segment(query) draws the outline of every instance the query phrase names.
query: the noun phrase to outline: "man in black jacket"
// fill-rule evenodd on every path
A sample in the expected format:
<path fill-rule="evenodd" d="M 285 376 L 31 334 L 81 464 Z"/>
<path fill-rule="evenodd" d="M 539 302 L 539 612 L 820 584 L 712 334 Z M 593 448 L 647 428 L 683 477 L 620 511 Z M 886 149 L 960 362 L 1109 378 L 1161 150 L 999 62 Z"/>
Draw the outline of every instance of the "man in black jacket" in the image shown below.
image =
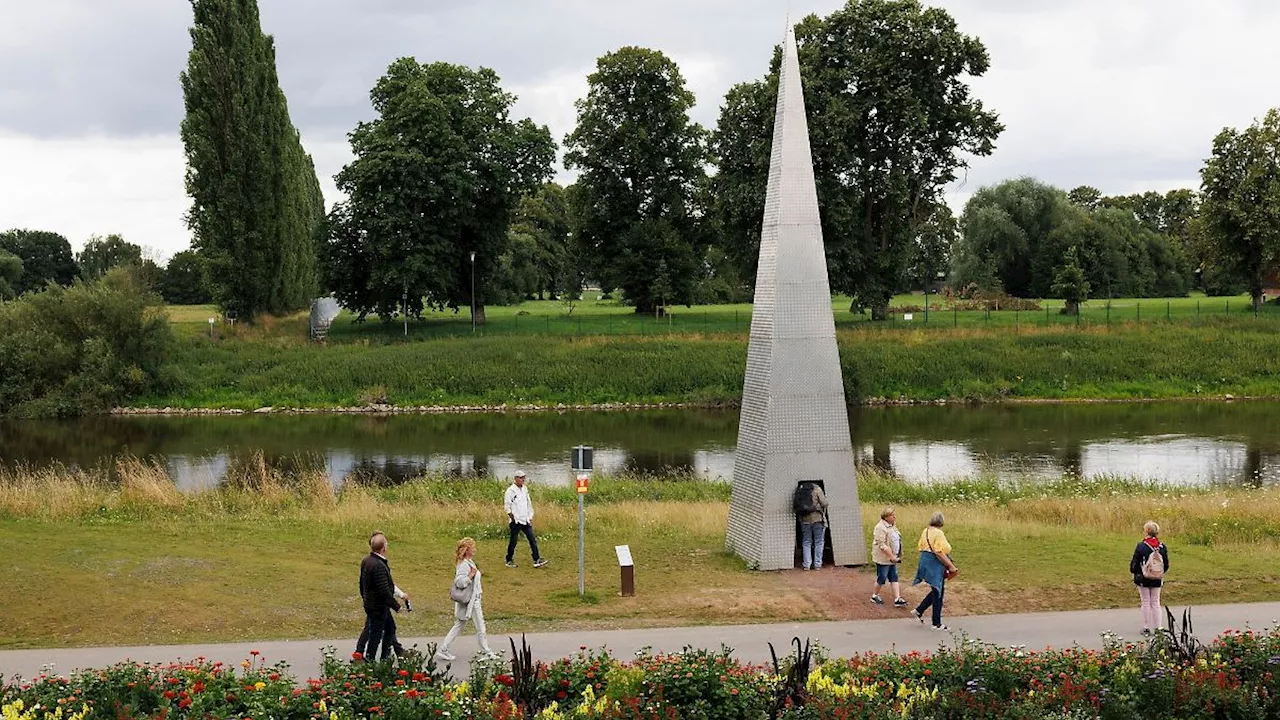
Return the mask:
<path fill-rule="evenodd" d="M 381 659 L 387 660 L 394 648 L 396 655 L 402 655 L 405 651 L 396 638 L 396 627 L 392 612 L 401 610 L 398 598 L 408 599 L 408 595 L 399 590 L 393 581 L 387 558 L 387 541 L 383 532 L 375 532 L 369 539 L 371 553 L 362 560 L 360 571 L 359 587 L 366 618 L 365 626 L 357 643 L 356 653 L 370 660 L 376 659 L 379 645 L 382 645 Z"/>

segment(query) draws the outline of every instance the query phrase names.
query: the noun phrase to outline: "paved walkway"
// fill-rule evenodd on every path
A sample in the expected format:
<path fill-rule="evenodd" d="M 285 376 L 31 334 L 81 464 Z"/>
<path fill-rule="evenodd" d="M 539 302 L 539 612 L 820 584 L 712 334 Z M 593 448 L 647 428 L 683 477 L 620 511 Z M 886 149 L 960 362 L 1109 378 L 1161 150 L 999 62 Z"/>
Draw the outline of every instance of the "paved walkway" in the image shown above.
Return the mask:
<path fill-rule="evenodd" d="M 952 633 L 937 632 L 916 622 L 905 609 L 903 619 L 730 626 L 712 626 L 530 634 L 527 639 L 536 659 L 548 660 L 569 656 L 583 647 L 607 647 L 618 657 L 627 657 L 646 647 L 656 652 L 680 650 L 687 646 L 717 649 L 723 644 L 734 649 L 738 658 L 754 662 L 769 661 L 768 643 L 773 643 L 780 656 L 788 652 L 792 637 L 811 638 L 830 650 L 833 656 L 845 657 L 867 651 L 888 652 L 926 651 L 954 642 L 953 633 L 962 632 L 975 639 L 1002 646 L 1024 645 L 1032 649 L 1072 646 L 1101 647 L 1101 634 L 1110 631 L 1134 639 L 1140 629 L 1140 610 L 1134 609 L 968 616 L 946 621 Z M 79 668 L 97 668 L 125 660 L 160 662 L 201 657 L 234 665 L 248 657 L 250 650 L 258 650 L 270 665 L 284 659 L 301 679 L 317 675 L 323 646 L 338 647 L 340 657 L 346 657 L 354 644 L 354 637 L 335 640 L 312 640 L 196 645 L 51 649 L 0 651 L 0 677 L 32 677 L 51 664 L 55 672 L 64 674 Z M 1192 609 L 1196 634 L 1204 641 L 1228 629 L 1263 629 L 1276 625 L 1280 615 L 1280 602 L 1205 606 Z M 474 635 L 464 635 L 455 645 L 455 667 L 464 673 L 475 647 Z M 493 635 L 490 646 L 510 652 L 506 635 Z M 441 638 L 404 638 L 404 644 L 421 646 Z M 1181 607 L 1172 609 L 1180 619 Z"/>

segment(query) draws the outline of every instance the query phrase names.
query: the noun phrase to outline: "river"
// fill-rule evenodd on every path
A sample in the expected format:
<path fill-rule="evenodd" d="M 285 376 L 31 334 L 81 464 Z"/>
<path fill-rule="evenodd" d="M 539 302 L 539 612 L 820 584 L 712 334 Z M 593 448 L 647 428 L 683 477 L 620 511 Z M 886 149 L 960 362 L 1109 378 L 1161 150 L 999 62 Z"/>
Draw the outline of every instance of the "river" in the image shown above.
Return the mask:
<path fill-rule="evenodd" d="M 524 468 L 534 483 L 567 484 L 569 449 L 578 444 L 594 446 L 598 471 L 647 474 L 690 473 L 711 480 L 731 481 L 738 420 L 736 411 L 665 411 L 444 415 L 259 415 L 204 417 L 101 417 L 69 421 L 0 420 L 0 464 L 42 467 L 55 463 L 92 468 L 127 454 L 163 462 L 181 489 L 192 490 L 217 484 L 232 463 L 258 452 L 279 466 L 322 465 L 335 485 L 355 473 L 391 485 L 430 471 L 463 478 L 485 473 L 504 476 Z M 1275 483 L 1280 477 L 1280 403 L 1266 402 L 946 406 L 855 408 L 849 413 L 857 463 L 892 471 L 910 483 L 930 483 L 978 473 L 1013 478 L 1057 477 L 1062 474 L 1134 476 L 1179 485 Z"/>

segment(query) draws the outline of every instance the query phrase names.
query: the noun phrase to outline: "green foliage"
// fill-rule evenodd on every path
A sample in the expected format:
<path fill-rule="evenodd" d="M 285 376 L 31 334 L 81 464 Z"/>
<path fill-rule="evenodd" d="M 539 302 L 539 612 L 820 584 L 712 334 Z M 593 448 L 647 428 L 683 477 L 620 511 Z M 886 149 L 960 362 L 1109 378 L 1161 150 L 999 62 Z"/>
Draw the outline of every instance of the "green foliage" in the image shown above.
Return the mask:
<path fill-rule="evenodd" d="M 17 284 L 23 273 L 23 264 L 21 259 L 5 250 L 0 249 L 0 300 L 6 300 L 15 297 Z"/>
<path fill-rule="evenodd" d="M 796 29 L 816 178 L 832 288 L 852 296 L 857 307 L 870 307 L 875 318 L 884 318 L 890 296 L 901 286 L 911 264 L 918 231 L 941 202 L 941 190 L 967 165 L 966 156 L 989 156 L 1003 127 L 971 94 L 967 79 L 984 75 L 990 65 L 987 51 L 979 39 L 959 33 L 954 20 L 945 10 L 925 7 L 915 0 L 851 0 L 827 18 L 810 15 Z M 726 98 L 714 144 L 725 169 L 715 181 L 719 212 L 729 242 L 743 258 L 759 245 L 758 230 L 768 173 L 767 149 L 772 132 L 780 54 L 775 54 L 772 72 L 762 80 L 732 89 Z"/>
<path fill-rule="evenodd" d="M 700 259 L 706 244 L 706 228 L 699 220 L 705 200 L 706 132 L 688 117 L 695 102 L 676 63 L 659 51 L 626 46 L 599 58 L 595 72 L 588 76 L 588 97 L 577 102 L 577 126 L 566 139 L 565 166 L 580 171 L 574 201 L 580 250 L 594 278 L 605 288 L 621 288 L 638 313 L 652 311 L 661 300 L 689 303 L 704 273 Z M 670 292 L 662 299 L 656 290 L 660 265 L 666 269 Z"/>
<path fill-rule="evenodd" d="M 1280 110 L 1272 109 L 1262 120 L 1243 130 L 1225 128 L 1215 139 L 1212 153 L 1201 172 L 1203 187 L 1202 214 L 1209 247 L 1218 264 L 1245 281 L 1256 306 L 1260 304 L 1266 276 L 1280 267 L 1280 216 L 1273 210 L 1280 206 Z"/>
<path fill-rule="evenodd" d="M 186 186 L 193 203 L 186 220 L 193 233 L 193 247 L 203 255 L 209 287 L 219 307 L 247 320 L 261 313 L 279 314 L 307 307 L 317 289 L 316 240 L 325 209 L 314 167 L 290 119 L 286 99 L 278 83 L 274 41 L 262 32 L 256 0 L 193 0 L 192 46 L 187 69 L 181 76 L 186 113 L 180 129 L 187 158 Z"/>
<path fill-rule="evenodd" d="M 125 241 L 119 234 L 112 234 L 105 237 L 93 236 L 87 241 L 83 250 L 76 255 L 76 262 L 79 269 L 79 278 L 92 281 L 101 277 L 112 268 L 129 265 L 140 266 L 143 262 L 141 246 Z"/>
<path fill-rule="evenodd" d="M 162 367 L 171 343 L 170 327 L 156 297 L 147 293 L 134 274 L 119 268 L 93 283 L 78 281 L 69 289 L 53 286 L 0 306 L 0 414 L 31 416 L 69 416 L 106 410 L 141 394 L 163 391 Z"/>
<path fill-rule="evenodd" d="M 522 717 L 555 720 L 570 718 L 679 718 L 691 720 L 819 720 L 830 718 L 1021 720 L 1275 718 L 1280 712 L 1273 674 L 1280 654 L 1280 632 L 1268 630 L 1226 630 L 1195 656 L 1183 656 L 1164 643 L 1138 644 L 1105 633 L 1101 650 L 1074 647 L 1037 651 L 986 644 L 963 637 L 930 653 L 869 653 L 846 659 L 814 660 L 812 672 L 781 679 L 776 671 L 739 660 L 728 647 L 715 652 L 690 647 L 668 655 L 644 651 L 633 658 L 616 658 L 606 649 L 586 651 L 544 665 L 527 654 L 514 674 L 493 673 L 488 666 L 475 668 L 467 682 L 454 681 L 428 657 L 416 652 L 391 663 L 340 662 L 328 648 L 318 677 L 301 684 L 284 663 L 270 664 L 254 649 L 238 670 L 200 658 L 166 665 L 127 663 L 79 672 L 67 678 L 51 674 L 0 685 L 4 717 L 25 720 L 62 715 L 64 707 L 72 719 L 107 717 L 272 717 L 286 720 L 438 717 L 492 719 Z M 773 697 L 787 691 L 786 701 L 774 704 Z"/>
<path fill-rule="evenodd" d="M 22 229 L 13 229 L 0 233 L 0 249 L 17 257 L 21 262 L 22 274 L 10 284 L 14 295 L 19 295 L 31 290 L 40 290 L 51 281 L 63 286 L 70 285 L 76 276 L 76 267 L 69 241 L 62 235 L 52 232 Z M 13 272 L 11 263 L 9 272 Z"/>
<path fill-rule="evenodd" d="M 521 263 L 537 263 L 540 223 L 527 222 L 514 240 L 507 233 L 521 196 L 537 190 L 549 177 L 555 149 L 548 130 L 526 119 L 514 122 L 507 116 L 516 98 L 502 89 L 497 75 L 489 68 L 473 69 L 441 62 L 424 65 L 411 58 L 395 60 L 370 93 L 377 119 L 359 124 L 350 136 L 354 159 L 336 177 L 338 188 L 348 195 L 329 215 L 329 233 L 325 248 L 326 282 L 343 304 L 361 316 L 376 311 L 385 321 L 393 318 L 407 292 L 409 313 L 419 316 L 425 307 L 469 307 L 474 267 L 477 309 L 481 311 L 485 303 L 504 298 L 500 278 L 516 272 Z M 539 196 L 552 204 L 554 190 Z"/>
<path fill-rule="evenodd" d="M 536 191 L 521 198 L 515 210 L 509 234 L 510 246 L 500 259 L 505 271 L 497 276 L 498 289 L 512 289 L 516 301 L 547 295 L 576 297 L 581 291 L 584 281 L 577 255 L 571 242 L 572 221 L 565 188 L 549 181 L 541 185 Z"/>
<path fill-rule="evenodd" d="M 164 269 L 158 288 L 163 298 L 167 303 L 181 305 L 201 305 L 210 303 L 212 298 L 205 280 L 204 265 L 199 253 L 193 250 L 185 250 L 174 255 Z"/>
<path fill-rule="evenodd" d="M 1129 199 L 1095 198 L 1093 188 L 1075 188 L 1075 199 L 1058 189 L 1027 177 L 980 189 L 967 203 L 961 222 L 961 236 L 955 249 L 952 282 L 956 287 L 974 286 L 986 290 L 1002 290 L 1016 297 L 1062 297 L 1053 288 L 1057 272 L 1063 267 L 1069 247 L 1077 248 L 1077 262 L 1095 294 L 1109 297 L 1175 297 L 1187 294 L 1193 273 L 1183 242 L 1163 233 L 1166 227 L 1190 234 L 1190 220 L 1182 216 L 1165 222 L 1161 195 L 1145 198 L 1155 209 L 1147 209 L 1146 221 L 1136 213 Z M 1170 193 L 1178 204 L 1183 196 Z"/>
<path fill-rule="evenodd" d="M 181 384 L 168 394 L 149 396 L 138 402 L 160 407 L 326 407 L 355 405 L 374 377 L 397 405 L 554 404 L 625 402 L 734 402 L 740 399 L 747 344 L 744 335 L 682 336 L 538 336 L 537 342 L 514 342 L 509 334 L 470 338 L 402 344 L 334 344 L 323 350 L 273 341 L 214 342 L 200 334 L 183 340 L 173 357 L 174 371 Z M 1008 328 L 988 331 L 895 323 L 898 329 L 838 331 L 845 390 L 851 403 L 877 398 L 996 400 L 1007 398 L 1128 398 L 1280 395 L 1280 358 L 1273 352 L 1277 321 L 1264 315 L 1171 322 L 1152 317 L 1150 325 L 1114 324 L 1104 331 L 1102 312 L 1092 309 L 1086 329 L 1028 327 L 1037 313 L 1022 313 L 1022 327 L 1015 333 L 1013 313 L 991 314 Z M 983 322 L 979 311 L 970 324 Z"/>
<path fill-rule="evenodd" d="M 1062 298 L 1066 303 L 1063 313 L 1078 316 L 1080 303 L 1084 302 L 1089 296 L 1090 286 L 1080 266 L 1077 248 L 1073 245 L 1067 251 L 1060 266 L 1055 270 L 1053 284 L 1050 289 L 1054 297 Z"/>

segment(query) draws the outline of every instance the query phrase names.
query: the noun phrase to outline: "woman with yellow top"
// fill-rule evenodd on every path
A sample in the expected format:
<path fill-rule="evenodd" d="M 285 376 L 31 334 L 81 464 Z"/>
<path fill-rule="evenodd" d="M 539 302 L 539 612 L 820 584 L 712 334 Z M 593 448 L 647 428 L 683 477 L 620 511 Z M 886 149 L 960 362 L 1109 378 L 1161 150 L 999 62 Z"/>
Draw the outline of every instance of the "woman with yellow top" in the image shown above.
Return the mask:
<path fill-rule="evenodd" d="M 930 592 L 914 611 L 918 620 L 923 623 L 924 612 L 932 606 L 932 627 L 936 630 L 948 630 L 947 626 L 942 624 L 942 610 L 945 581 L 949 575 L 959 572 L 950 557 L 952 549 L 943 532 L 944 519 L 942 512 L 934 512 L 918 543 L 920 555 L 917 573 L 912 585 L 924 582 L 930 586 Z"/>

